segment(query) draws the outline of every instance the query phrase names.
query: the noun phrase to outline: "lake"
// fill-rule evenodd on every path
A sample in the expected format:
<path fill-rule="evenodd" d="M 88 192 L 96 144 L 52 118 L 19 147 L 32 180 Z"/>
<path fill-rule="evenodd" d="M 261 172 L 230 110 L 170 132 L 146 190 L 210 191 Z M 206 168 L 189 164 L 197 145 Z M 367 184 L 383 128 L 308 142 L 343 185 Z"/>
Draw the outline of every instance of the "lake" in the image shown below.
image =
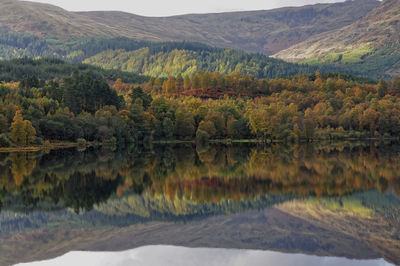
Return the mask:
<path fill-rule="evenodd" d="M 263 265 L 400 265 L 400 145 L 396 143 L 370 142 L 339 142 L 290 145 L 217 144 L 201 147 L 193 144 L 157 145 L 150 147 L 132 147 L 116 150 L 103 148 L 80 151 L 73 149 L 46 151 L 35 153 L 0 153 L 0 265 L 28 263 L 24 265 Z"/>

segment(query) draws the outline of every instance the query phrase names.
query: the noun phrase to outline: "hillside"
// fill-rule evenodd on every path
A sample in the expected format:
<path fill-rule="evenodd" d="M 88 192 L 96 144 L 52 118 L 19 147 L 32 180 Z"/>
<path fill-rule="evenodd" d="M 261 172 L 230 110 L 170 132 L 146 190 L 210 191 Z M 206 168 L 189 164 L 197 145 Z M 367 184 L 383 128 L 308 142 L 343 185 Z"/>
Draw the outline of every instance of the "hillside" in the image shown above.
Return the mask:
<path fill-rule="evenodd" d="M 250 54 L 245 52 L 228 49 L 216 48 L 198 43 L 176 42 L 154 42 L 138 41 L 127 38 L 98 38 L 78 37 L 67 42 L 47 39 L 24 33 L 0 32 L 0 59 L 7 60 L 20 57 L 41 58 L 56 58 L 75 63 L 85 63 L 112 70 L 116 74 L 120 70 L 132 73 L 150 75 L 156 77 L 167 77 L 171 75 L 176 76 L 180 74 L 192 74 L 199 70 L 206 71 L 218 71 L 225 74 L 236 72 L 250 74 L 256 77 L 265 78 L 283 77 L 295 75 L 299 73 L 314 73 L 318 70 L 322 72 L 339 72 L 338 68 L 330 66 L 313 66 L 294 64 L 271 58 L 261 54 Z M 347 71 L 351 74 L 363 74 L 357 72 Z M 9 74 L 4 80 L 8 80 L 11 78 Z M 3 72 L 10 74 L 8 70 Z M 126 73 L 120 78 L 124 78 Z M 0 75 L 1 79 L 5 75 Z"/>
<path fill-rule="evenodd" d="M 371 73 L 384 70 L 387 75 L 395 75 L 400 74 L 400 45 L 400 1 L 396 0 L 385 0 L 375 9 L 368 14 L 362 19 L 340 29 L 324 33 L 313 37 L 306 41 L 282 51 L 276 54 L 275 57 L 290 61 L 295 61 L 317 63 L 333 63 L 345 65 L 351 63 L 353 68 L 355 63 L 357 68 L 362 69 L 366 72 Z"/>
<path fill-rule="evenodd" d="M 6 31 L 30 33 L 39 36 L 53 37 L 64 40 L 74 37 L 123 37 L 154 41 L 196 41 L 219 47 L 240 49 L 252 52 L 261 52 L 267 54 L 271 54 L 303 41 L 316 34 L 341 28 L 358 20 L 378 5 L 378 0 L 366 0 L 346 1 L 345 3 L 327 4 L 262 11 L 191 15 L 177 16 L 160 18 L 146 17 L 120 12 L 70 12 L 51 5 L 13 0 L 0 0 L 0 30 Z"/>
<path fill-rule="evenodd" d="M 10 0 L 0 0 L 0 29 L 4 31 L 21 32 L 30 33 L 39 36 L 57 36 L 58 38 L 65 39 L 74 36 L 119 36 L 118 31 L 114 28 L 101 24 L 97 23 L 90 19 L 85 17 L 52 5 L 47 4 L 35 3 L 26 1 Z"/>
<path fill-rule="evenodd" d="M 285 77 L 296 75 L 300 72 L 305 73 L 314 73 L 318 70 L 322 72 L 331 72 L 338 71 L 338 68 L 327 66 L 310 66 L 287 63 L 283 61 L 270 58 L 261 54 L 248 54 L 244 52 L 227 49 L 208 49 L 205 47 L 184 47 L 177 44 L 166 47 L 158 47 L 150 46 L 131 51 L 119 50 L 108 50 L 100 53 L 83 61 L 84 63 L 101 67 L 107 69 L 121 70 L 155 77 L 164 77 L 182 75 L 192 75 L 199 71 L 219 72 L 225 74 L 236 72 L 243 74 L 247 74 L 262 78 Z M 349 72 L 353 74 L 358 74 L 360 73 Z"/>
<path fill-rule="evenodd" d="M 344 3 L 324 4 L 292 8 L 285 8 L 263 11 L 210 14 L 189 15 L 159 18 L 151 18 L 138 16 L 120 12 L 93 12 L 81 13 L 97 22 L 109 25 L 114 25 L 124 31 L 134 31 L 138 34 L 137 38 L 143 39 L 169 41 L 184 40 L 196 41 L 219 47 L 240 49 L 252 52 L 260 52 L 270 54 L 279 51 L 319 33 L 343 27 L 359 19 L 375 7 L 378 2 L 374 0 L 360 0 L 356 1 L 348 1 Z"/>

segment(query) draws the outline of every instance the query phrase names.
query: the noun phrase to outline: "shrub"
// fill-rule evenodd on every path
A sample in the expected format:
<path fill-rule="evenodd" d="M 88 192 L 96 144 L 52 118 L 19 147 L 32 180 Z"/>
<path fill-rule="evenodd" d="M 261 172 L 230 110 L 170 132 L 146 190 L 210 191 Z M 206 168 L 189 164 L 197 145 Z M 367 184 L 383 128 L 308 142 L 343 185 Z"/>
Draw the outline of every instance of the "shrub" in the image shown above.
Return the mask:
<path fill-rule="evenodd" d="M 0 147 L 11 147 L 12 145 L 11 141 L 8 138 L 5 134 L 0 134 Z"/>

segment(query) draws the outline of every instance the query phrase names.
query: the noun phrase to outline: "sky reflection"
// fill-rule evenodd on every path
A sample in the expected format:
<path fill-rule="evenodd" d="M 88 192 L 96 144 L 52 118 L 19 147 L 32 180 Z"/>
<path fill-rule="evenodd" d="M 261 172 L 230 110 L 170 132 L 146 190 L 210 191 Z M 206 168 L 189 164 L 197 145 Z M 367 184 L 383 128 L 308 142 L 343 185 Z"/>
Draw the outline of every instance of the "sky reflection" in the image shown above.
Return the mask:
<path fill-rule="evenodd" d="M 299 254 L 288 254 L 270 251 L 243 250 L 225 249 L 197 248 L 189 248 L 169 246 L 148 246 L 122 252 L 71 252 L 55 259 L 32 263 L 18 264 L 22 266 L 55 266 L 84 265 L 89 266 L 93 265 L 100 266 L 121 266 L 130 265 L 153 266 L 157 265 L 172 266 L 198 266 L 202 265 L 217 266 L 243 266 L 252 265 L 256 266 L 267 265 L 274 265 L 287 266 L 291 265 L 302 266 L 334 266 L 338 265 L 345 266 L 386 266 L 393 265 L 382 259 L 374 260 L 353 260 L 345 258 L 329 257 L 323 257 Z"/>

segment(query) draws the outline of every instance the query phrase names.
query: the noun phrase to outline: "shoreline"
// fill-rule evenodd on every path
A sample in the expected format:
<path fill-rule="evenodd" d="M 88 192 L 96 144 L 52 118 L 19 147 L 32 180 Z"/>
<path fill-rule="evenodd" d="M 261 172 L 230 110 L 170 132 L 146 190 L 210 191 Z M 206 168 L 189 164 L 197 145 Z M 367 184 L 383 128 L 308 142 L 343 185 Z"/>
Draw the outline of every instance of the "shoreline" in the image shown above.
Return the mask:
<path fill-rule="evenodd" d="M 333 142 L 357 141 L 364 141 L 362 142 L 371 141 L 399 141 L 399 138 L 394 137 L 390 138 L 378 138 L 356 138 L 334 139 L 318 139 L 310 141 L 303 140 L 296 142 L 287 142 L 280 140 L 265 141 L 256 139 L 216 139 L 207 141 L 210 144 L 216 144 L 220 143 L 224 144 L 239 143 L 248 143 L 263 144 L 286 143 L 290 144 L 303 143 L 310 143 Z M 192 140 L 160 140 L 152 141 L 153 144 L 196 144 L 196 139 Z"/>
<path fill-rule="evenodd" d="M 56 142 L 49 145 L 28 146 L 0 148 L 0 153 L 13 152 L 36 152 L 44 150 L 55 150 L 60 149 L 75 148 L 79 147 L 79 144 L 74 142 Z M 242 143 L 263 144 L 267 144 L 286 143 L 283 141 L 278 140 L 270 141 L 266 141 L 254 139 L 218 139 L 214 140 L 209 140 L 208 143 L 211 144 L 225 144 Z M 355 138 L 345 138 L 347 139 L 327 140 L 322 140 L 324 139 L 309 141 L 304 140 L 297 142 L 288 142 L 289 144 L 304 143 L 336 142 L 355 141 L 399 141 L 399 138 L 365 138 L 361 139 Z M 160 140 L 152 141 L 152 144 L 196 144 L 196 139 L 192 140 Z M 102 143 L 88 142 L 83 148 L 95 147 L 103 145 Z"/>
<path fill-rule="evenodd" d="M 79 144 L 74 142 L 53 142 L 55 143 L 51 143 L 48 145 L 28 146 L 14 147 L 0 148 L 0 153 L 17 152 L 36 152 L 44 150 L 54 150 L 63 149 L 74 148 L 79 147 Z M 85 146 L 84 148 L 99 146 L 102 144 L 100 143 L 94 143 L 88 142 Z"/>

